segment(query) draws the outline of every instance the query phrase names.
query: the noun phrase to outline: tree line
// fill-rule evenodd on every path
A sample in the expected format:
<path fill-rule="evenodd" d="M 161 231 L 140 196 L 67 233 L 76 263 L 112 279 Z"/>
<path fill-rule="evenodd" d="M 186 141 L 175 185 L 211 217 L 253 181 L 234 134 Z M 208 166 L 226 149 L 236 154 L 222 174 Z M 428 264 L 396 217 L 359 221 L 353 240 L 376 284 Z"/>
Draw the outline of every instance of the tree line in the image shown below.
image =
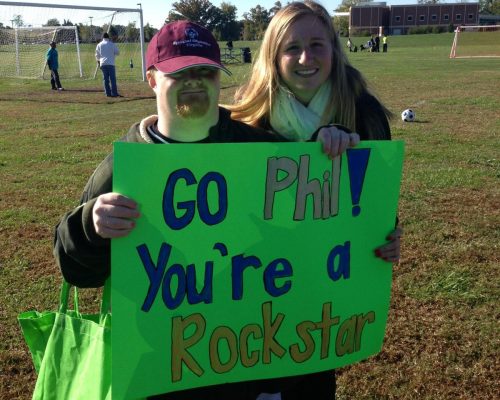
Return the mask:
<path fill-rule="evenodd" d="M 165 23 L 183 19 L 187 19 L 205 26 L 213 33 L 216 38 L 221 41 L 238 40 L 261 40 L 266 29 L 271 19 L 282 7 L 281 1 L 276 1 L 269 10 L 258 4 L 247 12 L 243 13 L 243 19 L 237 19 L 237 7 L 229 2 L 222 2 L 218 8 L 208 0 L 180 0 L 172 4 L 172 8 L 165 19 Z M 81 23 L 77 24 L 80 41 L 85 43 L 99 41 L 103 33 L 108 31 L 108 26 L 91 26 Z M 109 28 L 110 36 L 120 37 L 120 41 L 136 41 L 139 36 L 139 30 L 134 23 L 130 23 L 126 26 L 120 25 L 114 25 Z M 479 0 L 481 14 L 500 14 L 500 0 Z M 342 0 L 341 4 L 333 11 L 346 12 L 352 6 L 373 1 L 374 0 Z M 348 19 L 344 17 L 334 17 L 333 21 L 340 35 L 348 33 Z M 57 19 L 53 18 L 48 20 L 44 26 L 71 26 L 74 24 L 69 20 L 64 20 L 62 25 Z M 147 43 L 158 30 L 147 24 L 144 27 L 145 40 Z M 23 25 L 22 15 L 16 15 L 13 19 L 13 24 L 19 27 Z M 416 0 L 420 4 L 438 4 L 441 0 Z M 0 22 L 0 28 L 4 27 Z"/>
<path fill-rule="evenodd" d="M 166 22 L 170 22 L 180 19 L 188 19 L 201 24 L 210 29 L 218 40 L 261 40 L 271 19 L 282 7 L 282 3 L 277 0 L 269 10 L 258 4 L 247 12 L 243 13 L 243 20 L 237 20 L 237 7 L 227 2 L 222 2 L 219 7 L 214 6 L 209 0 L 181 0 L 172 4 L 172 9 L 169 13 Z M 500 15 L 500 0 L 479 0 L 480 14 Z M 338 32 L 342 35 L 348 35 L 349 22 L 347 17 L 333 17 L 333 22 Z M 348 12 L 350 7 L 370 2 L 374 0 L 342 0 L 341 4 L 333 11 L 340 12 Z M 417 0 L 417 4 L 439 4 L 441 0 Z"/>
<path fill-rule="evenodd" d="M 247 12 L 243 13 L 243 20 L 237 20 L 237 7 L 229 2 L 222 2 L 219 7 L 215 6 L 208 0 L 181 0 L 172 4 L 172 8 L 165 21 L 166 23 L 182 19 L 187 19 L 205 26 L 212 32 L 217 39 L 222 41 L 231 40 L 258 40 L 262 39 L 264 33 L 271 19 L 282 7 L 282 3 L 278 0 L 269 10 L 258 4 Z"/>

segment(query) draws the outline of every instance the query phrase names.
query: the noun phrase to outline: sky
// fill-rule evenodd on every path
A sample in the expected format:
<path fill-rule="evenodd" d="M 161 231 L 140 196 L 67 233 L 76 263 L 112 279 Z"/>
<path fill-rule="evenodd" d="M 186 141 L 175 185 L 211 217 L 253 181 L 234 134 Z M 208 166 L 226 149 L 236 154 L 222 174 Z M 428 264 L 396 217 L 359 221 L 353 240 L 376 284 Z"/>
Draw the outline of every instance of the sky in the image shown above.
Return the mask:
<path fill-rule="evenodd" d="M 104 2 L 101 0 L 79 0 L 75 1 L 65 0 L 45 0 L 37 1 L 27 0 L 26 3 L 34 3 L 74 5 L 96 6 L 103 7 L 131 8 L 136 9 L 139 7 L 136 3 L 142 2 L 144 24 L 148 23 L 155 28 L 160 28 L 169 12 L 172 8 L 172 4 L 176 1 L 158 0 L 111 0 Z M 276 0 L 225 0 L 237 7 L 238 18 L 241 18 L 243 13 L 247 12 L 252 8 L 259 4 L 268 10 L 273 7 Z M 339 6 L 342 0 L 318 0 L 330 13 Z M 418 0 L 391 0 L 386 2 L 387 5 L 406 4 L 416 4 Z M 10 25 L 10 20 L 13 16 L 5 16 L 1 11 L 2 6 L 0 6 L 0 21 L 5 25 Z M 36 15 L 31 16 L 23 15 L 23 19 L 26 23 L 30 22 L 36 25 L 35 21 Z M 219 6 L 223 1 L 221 0 L 211 0 L 212 5 Z M 75 24 L 81 22 L 88 23 L 86 16 L 84 21 L 71 20 Z M 282 0 L 281 3 L 286 4 L 288 0 Z M 441 2 L 455 2 L 455 0 L 443 1 Z M 42 23 L 47 21 L 46 13 L 44 16 L 45 20 Z"/>

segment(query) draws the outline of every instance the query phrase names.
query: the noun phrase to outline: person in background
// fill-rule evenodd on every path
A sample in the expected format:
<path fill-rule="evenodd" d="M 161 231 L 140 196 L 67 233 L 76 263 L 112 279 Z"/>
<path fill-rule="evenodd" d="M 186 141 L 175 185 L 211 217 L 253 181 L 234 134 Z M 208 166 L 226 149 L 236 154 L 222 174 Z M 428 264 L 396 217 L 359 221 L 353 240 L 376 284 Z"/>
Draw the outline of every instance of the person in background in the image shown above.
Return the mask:
<path fill-rule="evenodd" d="M 375 47 L 375 52 L 380 52 L 380 37 L 379 35 L 375 35 L 375 44 L 374 49 Z"/>
<path fill-rule="evenodd" d="M 347 43 L 347 47 L 349 50 L 349 52 L 352 52 L 353 50 L 353 45 L 351 40 L 349 36 Z"/>
<path fill-rule="evenodd" d="M 269 142 L 288 141 L 283 137 L 231 119 L 229 111 L 218 106 L 220 90 L 220 70 L 230 73 L 221 63 L 220 50 L 216 40 L 207 29 L 188 21 L 176 21 L 163 26 L 149 43 L 146 54 L 147 81 L 156 96 L 157 114 L 146 117 L 141 121 L 133 125 L 121 141 L 144 143 L 155 145 L 175 145 L 186 143 Z M 127 236 L 135 227 L 135 221 L 140 218 L 139 205 L 135 200 L 112 191 L 113 154 L 110 154 L 96 169 L 85 186 L 79 205 L 64 215 L 55 230 L 54 255 L 65 280 L 76 287 L 103 287 L 111 272 L 111 239 Z M 154 396 L 150 399 L 180 400 L 255 400 L 260 393 L 272 391 L 274 380 L 266 381 L 253 381 L 219 385 Z M 316 134 L 322 142 L 325 150 L 335 148 L 335 140 L 330 141 L 325 130 Z"/>
<path fill-rule="evenodd" d="M 387 52 L 387 46 L 388 48 L 387 40 L 388 42 L 388 37 L 384 34 L 382 37 L 383 48 L 383 52 Z"/>
<path fill-rule="evenodd" d="M 52 90 L 56 90 L 60 91 L 64 90 L 60 82 L 58 71 L 59 64 L 58 61 L 58 52 L 56 48 L 57 46 L 55 41 L 50 42 L 50 47 L 46 53 L 46 57 L 47 65 L 51 73 L 51 86 Z"/>
<path fill-rule="evenodd" d="M 371 36 L 368 42 L 369 42 L 369 46 L 370 52 L 375 52 L 375 35 L 371 35 Z"/>
<path fill-rule="evenodd" d="M 111 41 L 108 33 L 104 33 L 102 40 L 96 47 L 95 56 L 98 65 L 102 71 L 104 88 L 106 96 L 111 97 L 121 97 L 118 93 L 116 80 L 115 57 L 120 54 L 118 47 Z"/>
<path fill-rule="evenodd" d="M 361 140 L 391 140 L 391 134 L 388 119 L 392 114 L 372 93 L 361 73 L 350 64 L 332 23 L 331 17 L 325 8 L 315 1 L 293 2 L 280 9 L 272 19 L 265 33 L 258 56 L 253 66 L 248 83 L 240 88 L 235 95 L 235 104 L 228 106 L 234 119 L 280 134 L 294 141 L 306 141 L 321 127 L 334 124 L 340 133 L 338 153 L 342 153 L 350 144 L 346 133 L 355 132 L 360 135 Z M 331 400 L 335 397 L 336 387 L 334 370 L 290 379 L 288 386 L 281 390 L 281 399 L 300 399 Z M 397 225 L 387 236 L 380 238 L 380 242 L 388 241 L 372 251 L 376 256 L 390 263 L 398 263 L 400 255 L 400 238 L 403 230 Z"/>

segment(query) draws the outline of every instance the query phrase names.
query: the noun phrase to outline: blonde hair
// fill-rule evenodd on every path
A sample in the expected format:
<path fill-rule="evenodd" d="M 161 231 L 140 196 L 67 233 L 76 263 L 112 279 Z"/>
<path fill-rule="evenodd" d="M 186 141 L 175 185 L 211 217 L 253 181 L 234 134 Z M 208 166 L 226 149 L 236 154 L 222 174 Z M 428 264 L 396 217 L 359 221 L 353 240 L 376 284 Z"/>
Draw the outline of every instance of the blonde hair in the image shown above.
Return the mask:
<path fill-rule="evenodd" d="M 360 72 L 351 66 L 343 50 L 330 16 L 324 7 L 313 1 L 307 0 L 303 2 L 292 2 L 280 10 L 272 19 L 265 33 L 258 55 L 252 68 L 251 76 L 247 84 L 239 88 L 235 95 L 235 104 L 226 106 L 232 113 L 232 118 L 254 126 L 262 126 L 263 122 L 269 120 L 270 111 L 279 87 L 284 85 L 281 81 L 278 70 L 278 51 L 291 26 L 299 19 L 308 16 L 314 16 L 326 29 L 332 45 L 332 68 L 330 80 L 332 86 L 331 100 L 322 118 L 322 124 L 337 123 L 356 131 L 356 99 L 364 92 L 368 92 L 367 84 Z"/>

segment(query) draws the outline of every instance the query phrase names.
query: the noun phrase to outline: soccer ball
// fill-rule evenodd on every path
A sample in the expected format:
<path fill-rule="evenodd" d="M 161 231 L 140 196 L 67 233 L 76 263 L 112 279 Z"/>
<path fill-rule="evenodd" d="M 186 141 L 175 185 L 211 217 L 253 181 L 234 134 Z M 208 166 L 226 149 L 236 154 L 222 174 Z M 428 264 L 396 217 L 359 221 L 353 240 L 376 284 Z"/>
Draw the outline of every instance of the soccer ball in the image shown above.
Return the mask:
<path fill-rule="evenodd" d="M 402 121 L 407 122 L 412 122 L 414 121 L 416 116 L 414 111 L 410 109 L 407 109 L 403 111 L 401 115 Z"/>

